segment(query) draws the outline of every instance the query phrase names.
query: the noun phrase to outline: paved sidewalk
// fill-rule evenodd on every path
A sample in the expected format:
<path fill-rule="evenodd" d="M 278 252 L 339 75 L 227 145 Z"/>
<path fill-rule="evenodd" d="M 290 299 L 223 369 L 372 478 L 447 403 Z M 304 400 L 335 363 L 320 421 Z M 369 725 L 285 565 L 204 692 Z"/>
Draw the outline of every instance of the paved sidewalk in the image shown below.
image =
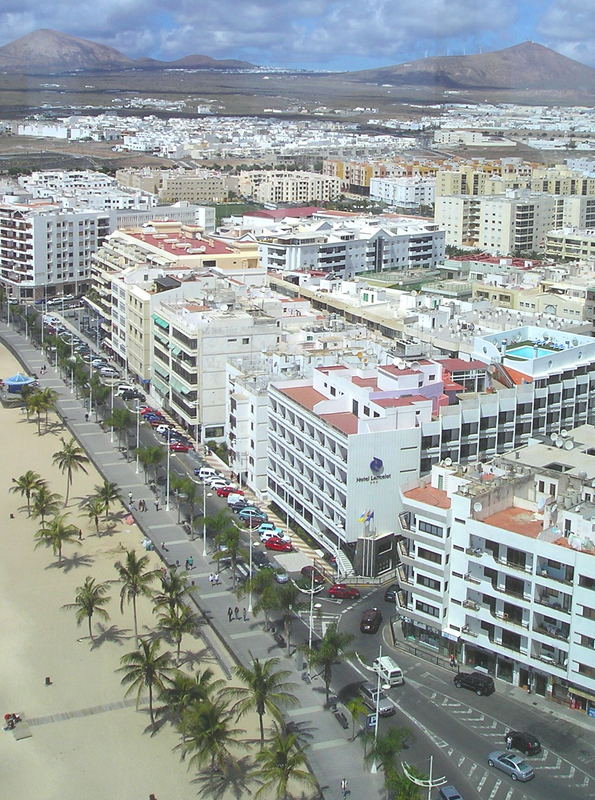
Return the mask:
<path fill-rule="evenodd" d="M 309 744 L 307 755 L 312 769 L 320 783 L 322 797 L 334 800 L 342 797 L 340 783 L 343 778 L 348 780 L 352 799 L 382 795 L 382 778 L 380 773 L 373 775 L 363 768 L 363 752 L 359 741 L 350 742 L 351 725 L 345 731 L 330 711 L 324 708 L 324 686 L 321 678 L 315 678 L 310 685 L 301 678 L 304 671 L 303 656 L 289 655 L 275 643 L 271 633 L 264 631 L 264 617 L 256 618 L 248 612 L 248 597 L 238 601 L 232 590 L 232 579 L 228 570 L 220 570 L 221 585 L 209 585 L 208 577 L 215 569 L 216 563 L 203 556 L 202 537 L 192 540 L 177 523 L 177 511 L 173 505 L 168 513 L 162 502 L 157 510 L 152 493 L 144 482 L 143 473 L 137 474 L 134 461 L 130 462 L 117 448 L 117 437 L 112 444 L 110 434 L 94 421 L 85 422 L 85 409 L 52 366 L 38 379 L 41 387 L 50 387 L 58 393 L 57 409 L 71 432 L 85 448 L 92 462 L 104 477 L 117 484 L 124 500 L 131 491 L 137 509 L 140 498 L 147 502 L 147 512 L 132 511 L 136 522 L 166 563 L 183 565 L 191 555 L 195 564 L 189 575 L 195 586 L 191 596 L 211 628 L 206 630 L 206 640 L 229 675 L 229 664 L 238 663 L 247 664 L 252 656 L 281 658 L 281 668 L 290 670 L 299 704 L 286 715 Z M 0 322 L 0 338 L 18 357 L 27 372 L 39 374 L 41 366 L 48 363 L 44 355 L 20 334 Z M 306 629 L 296 620 L 293 628 L 300 642 L 307 638 Z M 228 609 L 232 610 L 234 619 L 229 622 Z"/>

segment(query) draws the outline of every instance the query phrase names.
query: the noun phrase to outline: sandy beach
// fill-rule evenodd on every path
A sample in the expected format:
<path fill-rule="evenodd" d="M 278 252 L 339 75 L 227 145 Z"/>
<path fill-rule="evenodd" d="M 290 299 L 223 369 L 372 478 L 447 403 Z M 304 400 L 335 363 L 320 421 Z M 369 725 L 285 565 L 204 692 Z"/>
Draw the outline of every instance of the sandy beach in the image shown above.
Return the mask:
<path fill-rule="evenodd" d="M 157 800 L 185 800 L 200 795 L 200 788 L 191 782 L 195 776 L 171 749 L 180 741 L 169 725 L 153 736 L 145 729 L 150 720 L 147 709 L 135 710 L 133 695 L 123 706 L 124 690 L 115 671 L 122 655 L 134 649 L 132 610 L 127 606 L 119 613 L 119 584 L 112 585 L 109 622 L 92 621 L 98 635 L 101 623 L 107 631 L 93 644 L 88 637 L 86 623 L 77 628 L 74 613 L 61 607 L 74 600 L 75 591 L 89 574 L 99 581 L 117 578 L 113 564 L 132 546 L 143 553 L 139 528 L 118 521 L 112 534 L 97 537 L 93 525 L 76 506 L 102 480 L 91 464 L 87 464 L 88 474 L 74 473 L 68 520 L 83 529 L 83 541 L 64 545 L 64 563 L 60 568 L 50 548 L 34 548 L 39 522 L 27 517 L 24 497 L 9 492 L 12 479 L 31 469 L 47 480 L 52 491 L 65 494 L 66 479 L 52 463 L 52 454 L 60 448 L 60 436 L 70 439 L 70 433 L 55 427 L 39 437 L 35 421 L 28 421 L 20 409 L 0 408 L 1 439 L 4 464 L 0 480 L 0 511 L 3 557 L 0 561 L 0 621 L 2 627 L 0 713 L 21 712 L 31 723 L 31 737 L 17 741 L 11 730 L 1 733 L 2 760 L 1 795 L 19 800 L 133 800 L 154 795 Z M 141 600 L 138 607 L 140 634 L 156 626 L 149 601 Z M 7 350 L 0 346 L 0 377 L 14 374 L 20 366 Z M 200 653 L 204 646 L 199 639 L 185 637 L 181 649 Z M 201 669 L 209 665 L 219 677 L 223 675 L 211 657 L 200 662 Z M 150 552 L 153 567 L 162 566 L 157 556 Z M 252 728 L 254 720 L 244 720 L 239 727 Z"/>

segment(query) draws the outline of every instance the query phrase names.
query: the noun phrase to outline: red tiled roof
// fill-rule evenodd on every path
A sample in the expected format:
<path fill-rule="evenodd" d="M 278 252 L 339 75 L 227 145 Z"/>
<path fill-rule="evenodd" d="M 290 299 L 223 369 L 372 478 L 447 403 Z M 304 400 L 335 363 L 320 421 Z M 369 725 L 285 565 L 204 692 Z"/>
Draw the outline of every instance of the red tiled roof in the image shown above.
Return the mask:
<path fill-rule="evenodd" d="M 533 382 L 533 378 L 507 366 L 501 365 L 502 367 L 516 385 L 520 385 L 524 383 L 529 383 Z"/>
<path fill-rule="evenodd" d="M 267 210 L 259 210 L 245 213 L 243 216 L 273 219 L 277 220 L 289 217 L 308 217 L 321 210 L 317 207 L 295 207 L 291 208 L 287 208 Z"/>
<path fill-rule="evenodd" d="M 311 410 L 312 410 L 317 403 L 329 399 L 317 391 L 310 385 L 306 386 L 290 387 L 283 387 L 279 390 L 300 405 Z"/>
<path fill-rule="evenodd" d="M 358 386 L 363 387 L 367 387 L 372 388 L 377 390 L 378 386 L 376 378 L 361 378 L 357 376 L 352 376 L 352 383 Z"/>
<path fill-rule="evenodd" d="M 525 535 L 532 538 L 536 538 L 543 529 L 543 519 L 535 520 L 533 512 L 525 509 L 514 507 L 510 507 L 480 520 L 489 525 L 513 532 Z"/>
<path fill-rule="evenodd" d="M 437 362 L 446 369 L 452 372 L 459 371 L 464 371 L 476 369 L 487 369 L 487 364 L 477 360 L 467 361 L 457 358 L 447 358 L 445 359 L 437 359 Z"/>
<path fill-rule="evenodd" d="M 465 391 L 465 387 L 458 383 L 452 381 L 444 383 L 444 391 Z"/>
<path fill-rule="evenodd" d="M 358 418 L 353 414 L 349 412 L 337 412 L 339 413 L 321 414 L 320 418 L 326 421 L 330 425 L 348 435 L 357 433 L 358 429 Z"/>
<path fill-rule="evenodd" d="M 156 235 L 145 233 L 128 233 L 131 237 L 163 251 L 180 257 L 187 256 L 204 256 L 234 253 L 236 251 L 221 241 L 217 240 L 205 240 L 178 234 Z M 205 247 L 204 252 L 200 253 L 187 251 Z M 175 246 L 182 244 L 186 246 Z"/>
<path fill-rule="evenodd" d="M 424 401 L 429 402 L 429 399 L 420 395 L 407 395 L 399 397 L 390 397 L 375 399 L 372 401 L 380 406 L 385 408 L 412 405 L 416 403 Z"/>
<path fill-rule="evenodd" d="M 421 503 L 445 509 L 450 508 L 452 502 L 445 491 L 431 486 L 424 486 L 412 489 L 404 493 L 404 496 Z"/>
<path fill-rule="evenodd" d="M 421 374 L 420 370 L 414 370 L 410 368 L 399 369 L 394 365 L 385 365 L 378 367 L 379 371 L 386 372 L 393 375 L 399 376 L 404 375 Z"/>

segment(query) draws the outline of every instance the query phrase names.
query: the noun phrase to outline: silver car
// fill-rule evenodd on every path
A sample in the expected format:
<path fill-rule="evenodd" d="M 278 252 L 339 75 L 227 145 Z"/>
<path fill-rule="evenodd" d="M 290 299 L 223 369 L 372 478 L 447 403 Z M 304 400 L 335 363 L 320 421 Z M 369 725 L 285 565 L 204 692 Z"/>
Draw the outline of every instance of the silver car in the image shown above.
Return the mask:
<path fill-rule="evenodd" d="M 389 716 L 395 713 L 395 707 L 382 691 L 378 691 L 376 684 L 365 681 L 360 686 L 360 691 L 365 704 L 374 713 L 378 706 L 378 712 L 381 717 L 385 716 Z"/>
<path fill-rule="evenodd" d="M 509 775 L 513 780 L 525 782 L 535 778 L 535 772 L 524 760 L 521 756 L 507 751 L 493 751 L 488 756 L 488 765 L 499 769 Z"/>

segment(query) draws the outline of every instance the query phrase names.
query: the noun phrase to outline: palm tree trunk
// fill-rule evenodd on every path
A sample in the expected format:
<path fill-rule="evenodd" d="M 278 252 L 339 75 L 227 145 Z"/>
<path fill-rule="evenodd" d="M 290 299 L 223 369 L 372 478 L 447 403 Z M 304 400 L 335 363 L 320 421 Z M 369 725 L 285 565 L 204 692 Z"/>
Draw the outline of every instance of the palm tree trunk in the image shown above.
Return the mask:
<path fill-rule="evenodd" d="M 177 640 L 177 654 L 176 658 L 177 658 L 176 662 L 176 666 L 178 666 L 180 661 L 180 657 L 181 643 L 182 638 L 180 635 Z"/>
<path fill-rule="evenodd" d="M 135 636 L 135 640 L 138 647 L 138 638 L 137 621 L 136 598 L 134 594 L 132 600 L 133 608 L 134 630 Z"/>
<path fill-rule="evenodd" d="M 149 700 L 149 706 L 151 722 L 154 726 L 155 721 L 154 716 L 153 705 L 152 686 L 152 682 L 148 682 Z"/>
<path fill-rule="evenodd" d="M 31 492 L 28 490 L 26 493 L 27 502 L 27 506 L 28 516 L 32 515 L 31 514 L 30 501 Z"/>
<path fill-rule="evenodd" d="M 260 739 L 260 748 L 262 751 L 262 749 L 264 745 L 264 733 L 263 714 L 259 713 L 259 717 Z"/>
<path fill-rule="evenodd" d="M 91 623 L 92 615 L 88 615 L 88 625 L 89 635 L 92 640 L 93 640 L 93 637 Z"/>

